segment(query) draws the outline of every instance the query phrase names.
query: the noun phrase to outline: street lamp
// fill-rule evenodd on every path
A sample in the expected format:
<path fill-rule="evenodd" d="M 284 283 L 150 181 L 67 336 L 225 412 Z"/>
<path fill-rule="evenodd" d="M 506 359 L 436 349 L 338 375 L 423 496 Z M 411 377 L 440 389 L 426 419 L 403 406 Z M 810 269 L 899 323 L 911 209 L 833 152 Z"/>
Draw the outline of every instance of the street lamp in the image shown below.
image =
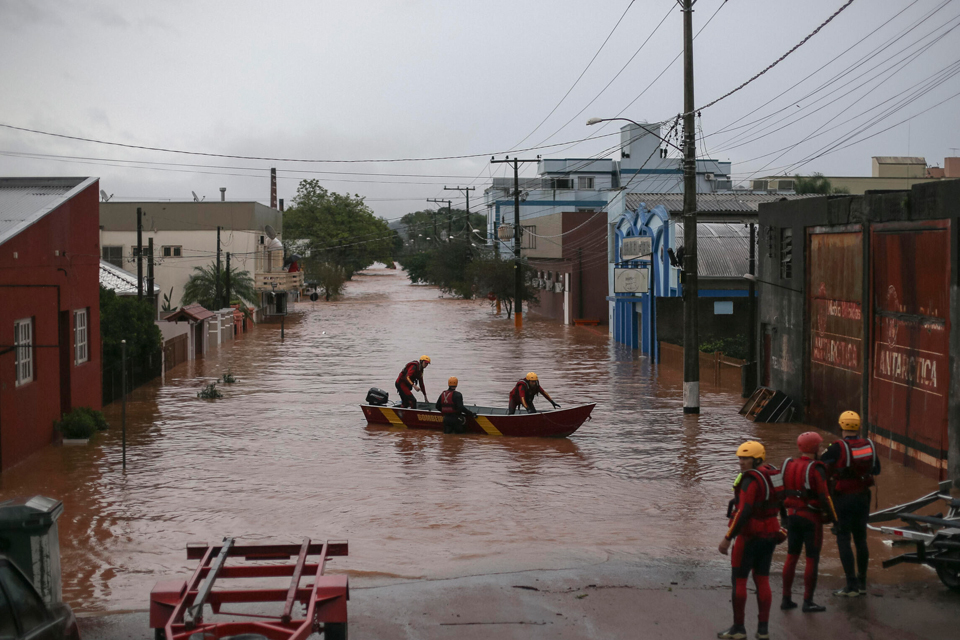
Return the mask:
<path fill-rule="evenodd" d="M 621 117 L 607 118 L 598 118 L 594 117 L 589 119 L 586 123 L 587 127 L 604 122 L 617 121 L 625 121 L 633 124 L 639 128 L 656 137 L 666 144 L 676 149 L 682 153 L 683 149 L 670 141 L 663 138 L 657 133 L 646 126 L 630 119 Z"/>

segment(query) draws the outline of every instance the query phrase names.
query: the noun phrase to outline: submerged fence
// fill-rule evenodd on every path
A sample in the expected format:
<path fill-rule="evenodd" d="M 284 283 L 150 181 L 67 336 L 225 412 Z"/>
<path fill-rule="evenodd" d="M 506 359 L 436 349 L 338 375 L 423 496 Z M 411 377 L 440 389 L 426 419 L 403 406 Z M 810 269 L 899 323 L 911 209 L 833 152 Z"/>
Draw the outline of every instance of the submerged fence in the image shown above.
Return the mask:
<path fill-rule="evenodd" d="M 147 357 L 142 359 L 136 359 L 128 358 L 126 369 L 126 389 L 128 393 L 133 390 L 161 375 L 161 371 L 163 364 L 162 349 L 158 349 Z M 105 405 L 120 399 L 123 391 L 122 378 L 122 367 L 120 362 L 103 367 L 102 382 L 102 401 Z"/>

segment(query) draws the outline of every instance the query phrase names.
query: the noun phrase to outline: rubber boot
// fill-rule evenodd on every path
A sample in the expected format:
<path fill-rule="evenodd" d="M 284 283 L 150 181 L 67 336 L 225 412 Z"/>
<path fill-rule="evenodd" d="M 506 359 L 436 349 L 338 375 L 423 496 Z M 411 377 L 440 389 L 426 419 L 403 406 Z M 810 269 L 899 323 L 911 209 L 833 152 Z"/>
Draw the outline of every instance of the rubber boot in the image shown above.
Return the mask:
<path fill-rule="evenodd" d="M 797 608 L 798 605 L 794 602 L 790 596 L 783 596 L 783 598 L 780 606 L 781 610 L 789 610 Z"/>
<path fill-rule="evenodd" d="M 758 625 L 758 629 L 755 637 L 759 640 L 769 640 L 770 637 L 767 622 L 759 622 Z"/>

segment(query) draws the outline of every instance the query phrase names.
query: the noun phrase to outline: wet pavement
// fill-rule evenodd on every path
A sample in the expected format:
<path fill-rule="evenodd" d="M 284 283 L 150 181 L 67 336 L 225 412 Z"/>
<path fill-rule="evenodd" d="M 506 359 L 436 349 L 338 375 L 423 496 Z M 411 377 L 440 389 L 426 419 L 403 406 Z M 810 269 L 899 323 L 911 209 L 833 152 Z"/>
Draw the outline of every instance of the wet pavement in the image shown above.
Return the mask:
<path fill-rule="evenodd" d="M 613 344 L 602 331 L 563 326 L 527 313 L 521 334 L 483 302 L 444 299 L 435 288 L 410 285 L 401 271 L 378 269 L 358 274 L 341 301 L 298 304 L 299 315 L 288 317 L 282 343 L 279 325 L 264 324 L 202 360 L 184 364 L 131 394 L 127 409 L 127 471 L 122 471 L 119 404 L 104 409 L 113 427 L 86 446 L 50 447 L 0 475 L 0 498 L 38 493 L 63 499 L 66 510 L 60 521 L 64 597 L 81 614 L 145 608 L 155 580 L 189 573 L 183 545 L 232 535 L 244 541 L 299 542 L 303 537 L 350 540 L 350 556 L 332 561 L 329 573 L 347 572 L 355 589 L 381 589 L 423 578 L 442 580 L 520 571 L 582 570 L 600 565 L 683 567 L 686 575 L 724 576 L 728 560 L 715 550 L 725 531 L 724 513 L 737 467 L 733 451 L 745 439 L 761 439 L 775 464 L 790 456 L 803 425 L 757 425 L 739 417 L 740 395 L 703 385 L 701 416 L 683 416 L 680 372 L 651 366 L 647 359 Z M 371 385 L 391 391 L 401 365 L 423 353 L 433 357 L 425 376 L 431 402 L 454 374 L 468 404 L 505 405 L 509 389 L 526 371 L 536 371 L 545 387 L 559 403 L 597 402 L 594 418 L 569 438 L 555 440 L 458 436 L 366 426 L 358 406 Z M 890 506 L 932 491 L 934 481 L 890 462 L 879 479 L 879 507 Z M 871 533 L 871 579 L 881 586 L 911 582 L 943 592 L 932 571 L 908 565 L 884 571 L 878 563 L 895 552 Z M 195 398 L 201 385 L 229 371 L 238 378 L 217 402 Z M 824 584 L 835 583 L 840 570 L 834 540 L 827 535 L 821 569 Z"/>

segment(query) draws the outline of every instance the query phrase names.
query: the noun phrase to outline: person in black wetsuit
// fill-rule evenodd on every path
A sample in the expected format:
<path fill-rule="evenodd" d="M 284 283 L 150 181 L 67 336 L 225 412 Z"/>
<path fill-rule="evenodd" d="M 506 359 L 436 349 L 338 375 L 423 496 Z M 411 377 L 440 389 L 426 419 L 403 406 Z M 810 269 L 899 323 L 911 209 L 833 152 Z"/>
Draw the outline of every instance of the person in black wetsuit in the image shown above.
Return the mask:
<path fill-rule="evenodd" d="M 442 392 L 436 401 L 437 409 L 443 414 L 444 433 L 448 434 L 455 433 L 465 433 L 466 417 L 476 417 L 476 414 L 466 409 L 463 403 L 463 398 L 461 393 L 457 391 L 458 381 L 457 377 L 451 376 L 448 380 L 448 389 Z"/>

